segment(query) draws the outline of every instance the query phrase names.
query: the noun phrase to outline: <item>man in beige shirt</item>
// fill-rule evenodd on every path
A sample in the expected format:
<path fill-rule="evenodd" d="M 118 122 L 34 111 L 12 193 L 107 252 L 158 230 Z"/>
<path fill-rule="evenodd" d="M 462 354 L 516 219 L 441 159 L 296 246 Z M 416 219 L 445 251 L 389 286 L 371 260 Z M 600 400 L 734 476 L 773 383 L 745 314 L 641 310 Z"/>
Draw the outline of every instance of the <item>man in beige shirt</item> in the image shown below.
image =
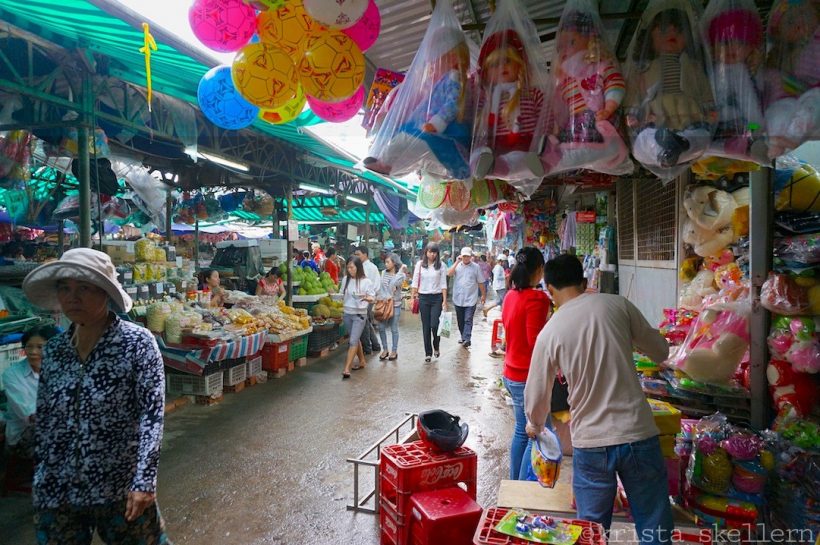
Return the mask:
<path fill-rule="evenodd" d="M 575 256 L 563 255 L 546 263 L 544 279 L 552 299 L 559 308 L 540 333 L 534 346 L 530 369 L 524 393 L 528 435 L 533 438 L 541 429 L 532 423 L 545 423 L 549 412 L 553 381 L 560 370 L 568 384 L 573 444 L 573 486 L 579 519 L 598 522 L 610 529 L 618 476 L 624 485 L 641 544 L 670 544 L 673 521 L 669 502 L 666 470 L 651 410 L 642 391 L 632 360 L 633 347 L 659 363 L 668 357 L 668 346 L 665 340 L 646 320 L 637 308 L 625 298 L 617 295 L 585 293 L 582 264 Z"/>

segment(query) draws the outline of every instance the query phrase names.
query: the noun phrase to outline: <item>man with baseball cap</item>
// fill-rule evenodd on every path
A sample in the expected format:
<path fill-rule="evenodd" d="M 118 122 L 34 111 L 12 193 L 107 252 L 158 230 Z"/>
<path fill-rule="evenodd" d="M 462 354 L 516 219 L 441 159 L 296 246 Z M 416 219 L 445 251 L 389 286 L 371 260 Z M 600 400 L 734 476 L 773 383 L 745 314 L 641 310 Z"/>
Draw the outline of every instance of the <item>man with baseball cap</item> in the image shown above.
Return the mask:
<path fill-rule="evenodd" d="M 459 343 L 466 348 L 471 347 L 471 337 L 473 318 L 480 294 L 480 304 L 484 305 L 486 298 L 483 273 L 478 265 L 472 261 L 473 253 L 471 248 L 465 246 L 460 253 L 460 258 L 448 269 L 448 276 L 453 276 L 453 301 L 456 311 L 458 325 L 461 336 Z"/>

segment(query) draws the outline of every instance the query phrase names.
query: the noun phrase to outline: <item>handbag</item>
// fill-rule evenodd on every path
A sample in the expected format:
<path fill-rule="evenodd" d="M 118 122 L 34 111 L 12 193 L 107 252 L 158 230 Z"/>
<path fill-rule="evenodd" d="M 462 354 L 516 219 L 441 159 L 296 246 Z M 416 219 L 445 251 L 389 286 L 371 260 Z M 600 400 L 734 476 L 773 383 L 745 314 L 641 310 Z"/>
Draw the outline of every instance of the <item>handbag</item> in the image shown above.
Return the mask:
<path fill-rule="evenodd" d="M 379 321 L 389 321 L 394 315 L 394 302 L 392 298 L 387 299 L 377 299 L 374 304 L 373 309 L 374 318 Z"/>
<path fill-rule="evenodd" d="M 552 390 L 550 413 L 554 413 L 570 410 L 568 399 L 568 384 L 565 378 L 560 374 L 555 377 Z"/>

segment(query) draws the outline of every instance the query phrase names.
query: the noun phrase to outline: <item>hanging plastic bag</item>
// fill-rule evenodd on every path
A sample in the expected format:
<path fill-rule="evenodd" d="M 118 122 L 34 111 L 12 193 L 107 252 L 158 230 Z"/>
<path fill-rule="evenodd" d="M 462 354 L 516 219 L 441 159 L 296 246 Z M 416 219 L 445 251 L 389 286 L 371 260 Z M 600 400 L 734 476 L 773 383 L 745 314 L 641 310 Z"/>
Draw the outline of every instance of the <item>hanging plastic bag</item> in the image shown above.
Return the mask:
<path fill-rule="evenodd" d="M 536 480 L 542 487 L 553 488 L 557 482 L 559 477 L 562 458 L 562 451 L 560 441 L 554 431 L 546 426 L 533 441 L 531 452 L 531 465 L 528 471 L 528 478 L 531 480 Z"/>
<path fill-rule="evenodd" d="M 800 146 L 804 141 L 820 139 L 820 71 L 817 66 L 820 61 L 820 3 L 815 0 L 778 0 L 772 8 L 769 16 L 768 33 L 769 46 L 764 73 L 764 102 L 766 126 L 769 139 L 769 157 L 774 158 Z"/>
<path fill-rule="evenodd" d="M 770 164 L 765 136 L 761 98 L 755 82 L 757 73 L 764 59 L 763 25 L 753 0 L 711 0 L 702 18 L 702 30 L 713 65 L 712 76 L 712 86 L 718 110 L 718 120 L 713 140 L 706 155 L 723 157 L 743 161 L 753 161 L 766 166 Z"/>
<path fill-rule="evenodd" d="M 630 174 L 634 169 L 626 144 L 617 129 L 618 112 L 625 94 L 625 82 L 617 60 L 605 38 L 604 29 L 595 3 L 590 0 L 571 0 L 566 3 L 558 28 L 555 53 L 551 65 L 555 68 L 549 86 L 551 97 L 547 121 L 548 141 L 543 157 L 551 174 L 582 168 L 614 175 Z"/>
<path fill-rule="evenodd" d="M 535 26 L 520 3 L 514 0 L 501 2 L 487 24 L 478 60 L 476 111 L 470 163 L 476 178 L 482 179 L 487 177 L 510 181 L 528 196 L 536 190 L 545 173 L 540 157 L 544 134 L 545 96 L 546 84 L 545 71 L 546 63 L 541 52 L 541 46 Z"/>
<path fill-rule="evenodd" d="M 470 53 L 468 44 L 450 0 L 437 1 L 427 30 L 404 81 L 400 86 L 363 163 L 370 170 L 395 177 L 421 170 L 443 179 L 466 179 L 471 176 L 468 162 L 473 114 L 470 92 Z"/>
<path fill-rule="evenodd" d="M 452 330 L 452 311 L 441 312 L 437 334 L 438 336 L 448 338 L 450 337 Z"/>
<path fill-rule="evenodd" d="M 626 68 L 627 93 L 624 101 L 634 157 L 648 169 L 663 180 L 671 180 L 683 172 L 709 148 L 716 115 L 712 91 L 708 75 L 711 67 L 704 50 L 698 23 L 699 9 L 689 0 L 651 0 L 641 18 L 630 46 Z"/>

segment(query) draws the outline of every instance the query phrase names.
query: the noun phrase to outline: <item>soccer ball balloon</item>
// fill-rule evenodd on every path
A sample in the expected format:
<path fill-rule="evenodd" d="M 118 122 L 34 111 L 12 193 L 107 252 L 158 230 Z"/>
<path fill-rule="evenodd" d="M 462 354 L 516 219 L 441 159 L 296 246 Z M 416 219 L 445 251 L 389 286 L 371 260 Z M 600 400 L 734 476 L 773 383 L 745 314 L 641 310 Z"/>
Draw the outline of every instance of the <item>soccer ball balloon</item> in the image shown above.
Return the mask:
<path fill-rule="evenodd" d="M 381 19 L 380 12 L 374 0 L 370 0 L 368 7 L 364 14 L 355 25 L 343 30 L 343 32 L 350 37 L 359 47 L 364 52 L 368 50 L 377 40 L 380 33 L 381 23 Z"/>
<path fill-rule="evenodd" d="M 308 36 L 317 32 L 323 32 L 328 30 L 316 21 L 306 13 L 300 1 L 292 1 L 275 10 L 269 10 L 259 13 L 257 20 L 257 31 L 262 41 L 276 46 L 288 53 L 293 59 L 297 63 L 303 56 Z"/>
<path fill-rule="evenodd" d="M 304 5 L 305 9 L 310 16 L 322 23 L 333 28 L 342 29 L 353 26 L 364 14 L 368 6 L 369 0 L 304 0 Z"/>
<path fill-rule="evenodd" d="M 347 36 L 336 30 L 310 36 L 307 42 L 304 56 L 299 64 L 299 77 L 306 94 L 322 102 L 338 102 L 352 96 L 363 83 L 365 72 L 364 56 L 356 44 Z"/>
<path fill-rule="evenodd" d="M 232 66 L 232 75 L 235 86 L 248 101 L 261 108 L 272 109 L 281 107 L 296 96 L 298 85 L 298 79 L 295 66 L 290 57 L 282 50 L 270 44 L 262 42 L 245 46 L 236 56 Z"/>
<path fill-rule="evenodd" d="M 197 95 L 200 109 L 209 121 L 222 128 L 233 130 L 239 129 L 249 126 L 257 118 L 259 109 L 245 100 L 234 87 L 231 76 L 231 68 L 227 66 L 217 66 L 208 71 L 202 78 L 199 84 Z"/>
<path fill-rule="evenodd" d="M 300 115 L 304 108 L 306 102 L 306 98 L 300 84 L 297 90 L 297 96 L 282 107 L 270 110 L 264 110 L 260 111 L 259 117 L 268 122 L 274 124 L 283 124 L 294 120 Z"/>
<path fill-rule="evenodd" d="M 254 9 L 239 0 L 196 0 L 188 11 L 189 23 L 196 37 L 206 46 L 218 52 L 232 52 L 238 50 L 247 44 L 256 31 L 256 19 Z"/>
<path fill-rule="evenodd" d="M 314 114 L 325 121 L 339 123 L 346 121 L 354 117 L 359 111 L 363 104 L 365 96 L 365 86 L 360 86 L 353 96 L 340 102 L 322 102 L 317 100 L 312 97 L 308 97 L 307 101 Z"/>

